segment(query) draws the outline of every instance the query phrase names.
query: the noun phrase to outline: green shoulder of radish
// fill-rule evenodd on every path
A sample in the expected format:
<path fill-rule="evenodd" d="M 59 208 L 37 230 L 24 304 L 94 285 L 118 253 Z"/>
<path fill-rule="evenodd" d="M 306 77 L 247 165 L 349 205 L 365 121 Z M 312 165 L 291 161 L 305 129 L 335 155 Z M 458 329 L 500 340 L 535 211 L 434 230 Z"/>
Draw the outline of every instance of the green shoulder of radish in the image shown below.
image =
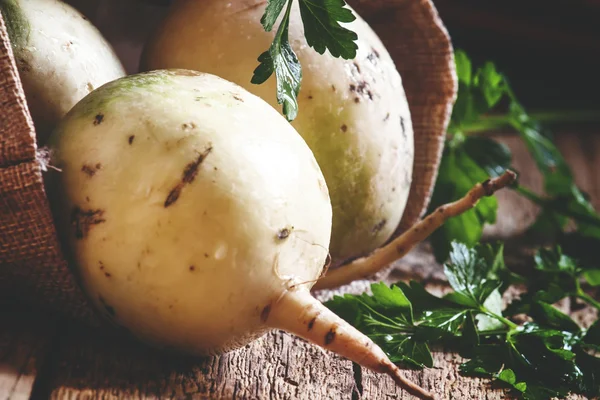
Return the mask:
<path fill-rule="evenodd" d="M 29 109 L 35 125 L 39 143 L 43 144 L 47 136 L 58 122 L 70 109 L 74 104 L 94 89 L 110 81 L 125 75 L 125 71 L 111 47 L 94 26 L 81 14 L 69 5 L 57 0 L 0 0 L 0 11 L 5 21 Z"/>
<path fill-rule="evenodd" d="M 292 124 L 307 142 L 322 169 L 330 191 L 333 209 L 333 227 L 330 250 L 335 264 L 369 253 L 386 242 L 397 228 L 406 204 L 412 177 L 414 147 L 411 117 L 401 78 L 387 50 L 372 29 L 360 17 L 346 26 L 358 35 L 358 54 L 354 60 L 335 58 L 328 53 L 321 55 L 307 45 L 298 4 L 294 1 L 289 28 L 290 42 L 303 67 L 302 87 L 299 96 L 299 114 Z M 251 84 L 253 72 L 258 64 L 257 56 L 270 47 L 275 32 L 266 33 L 260 21 L 265 9 L 266 1 L 175 0 L 162 24 L 147 44 L 141 64 L 143 70 L 166 68 L 186 68 L 215 74 L 242 86 L 278 109 L 275 76 L 260 86 Z"/>
<path fill-rule="evenodd" d="M 406 381 L 377 345 L 315 300 L 308 292 L 326 265 L 331 232 L 332 208 L 325 179 L 310 148 L 298 133 L 273 107 L 239 86 L 215 76 L 186 70 L 162 70 L 120 78 L 95 90 L 76 105 L 63 120 L 48 142 L 56 180 L 50 185 L 57 224 L 86 293 L 104 315 L 151 344 L 191 354 L 216 354 L 242 346 L 274 328 L 284 329 L 379 372 L 387 373 L 411 392 L 427 397 L 423 390 Z"/>

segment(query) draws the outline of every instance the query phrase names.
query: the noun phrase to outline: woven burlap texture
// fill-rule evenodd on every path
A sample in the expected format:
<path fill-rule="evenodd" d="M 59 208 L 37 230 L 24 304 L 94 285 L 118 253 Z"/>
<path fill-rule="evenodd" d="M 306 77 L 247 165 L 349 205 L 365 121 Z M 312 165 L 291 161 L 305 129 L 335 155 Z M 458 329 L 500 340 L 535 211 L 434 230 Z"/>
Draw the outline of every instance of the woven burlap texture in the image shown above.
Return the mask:
<path fill-rule="evenodd" d="M 96 325 L 98 321 L 63 256 L 44 189 L 41 164 L 36 157 L 35 133 L 15 64 L 4 22 L 0 14 L 0 293 L 18 301 Z M 355 0 L 349 2 L 378 34 L 394 59 L 402 77 L 412 116 L 415 136 L 415 160 L 412 186 L 407 206 L 397 232 L 402 232 L 423 216 L 432 193 L 443 148 L 445 134 L 457 88 L 452 47 L 448 34 L 430 0 Z"/>

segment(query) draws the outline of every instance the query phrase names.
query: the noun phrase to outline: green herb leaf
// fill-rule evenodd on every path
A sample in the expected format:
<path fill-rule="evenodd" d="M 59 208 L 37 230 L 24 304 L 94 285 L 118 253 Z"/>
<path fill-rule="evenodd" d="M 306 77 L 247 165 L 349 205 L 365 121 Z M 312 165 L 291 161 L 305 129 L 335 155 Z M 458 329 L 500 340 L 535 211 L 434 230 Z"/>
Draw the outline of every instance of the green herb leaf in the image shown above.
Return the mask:
<path fill-rule="evenodd" d="M 489 139 L 469 137 L 462 142 L 457 140 L 445 147 L 430 207 L 430 212 L 442 205 L 457 200 L 465 195 L 476 184 L 488 179 L 493 170 L 495 175 L 507 169 L 507 150 Z M 498 205 L 496 196 L 481 198 L 476 207 L 458 216 L 451 218 L 430 236 L 436 258 L 440 262 L 445 261 L 451 249 L 450 242 L 454 240 L 470 245 L 474 245 L 479 242 L 485 223 L 492 224 L 496 222 L 496 214 Z M 494 151 L 488 151 L 484 157 L 478 154 L 477 149 L 482 145 Z"/>
<path fill-rule="evenodd" d="M 537 301 L 532 304 L 530 314 L 538 324 L 541 324 L 555 329 L 567 331 L 579 331 L 580 327 L 568 316 L 561 312 L 550 304 L 541 301 Z"/>
<path fill-rule="evenodd" d="M 478 254 L 475 248 L 469 248 L 465 245 L 461 243 L 453 242 L 450 257 L 450 262 L 444 265 L 444 271 L 455 293 L 444 297 L 460 304 L 477 308 L 481 307 L 490 294 L 500 286 L 500 282 L 495 280 L 489 280 L 488 278 L 493 266 L 485 262 L 485 259 Z"/>
<path fill-rule="evenodd" d="M 456 71 L 459 83 L 463 84 L 468 87 L 471 85 L 472 71 L 472 65 L 471 61 L 465 52 L 461 50 L 457 50 L 455 53 L 455 61 Z"/>
<path fill-rule="evenodd" d="M 510 369 L 506 369 L 496 375 L 496 379 L 500 380 L 519 392 L 524 393 L 527 389 L 527 384 L 524 382 L 517 382 L 516 376 L 514 372 Z"/>
<path fill-rule="evenodd" d="M 289 23 L 292 2 L 289 1 L 287 8 L 274 40 L 269 50 L 259 56 L 258 60 L 260 63 L 254 72 L 252 83 L 257 84 L 263 84 L 275 72 L 277 83 L 277 96 L 278 104 L 283 104 L 283 113 L 290 122 L 295 119 L 298 113 L 298 106 L 297 97 L 299 93 L 302 77 L 302 73 L 301 66 L 296 55 L 290 45 L 288 37 Z M 277 10 L 279 3 L 271 2 L 270 5 L 273 15 Z M 269 26 L 271 14 L 265 17 L 265 24 Z"/>
<path fill-rule="evenodd" d="M 507 80 L 490 61 L 475 70 L 465 51 L 458 50 L 454 55 L 459 84 L 458 93 L 448 130 L 450 135 L 443 157 L 431 205 L 430 212 L 439 205 L 455 200 L 464 195 L 469 188 L 465 176 L 471 178 L 470 187 L 478 182 L 471 176 L 484 173 L 490 176 L 497 176 L 510 166 L 510 153 L 507 148 L 489 139 L 475 138 L 474 134 L 509 126 L 517 131 L 528 148 L 544 178 L 546 197 L 541 197 L 525 188 L 515 185 L 517 191 L 542 207 L 542 211 L 529 231 L 554 238 L 562 236 L 569 220 L 574 221 L 580 234 L 600 241 L 600 215 L 595 211 L 588 198 L 575 184 L 572 172 L 549 134 L 541 129 L 540 124 L 531 118 L 517 99 Z M 449 242 L 454 238 L 472 246 L 481 238 L 484 223 L 495 223 L 497 206 L 491 201 L 478 205 L 476 209 L 452 219 L 432 235 L 431 240 L 437 260 L 443 262 L 449 251 Z M 509 110 L 503 115 L 490 116 L 490 112 L 503 108 L 507 103 Z M 472 172 L 465 174 L 464 169 Z"/>
<path fill-rule="evenodd" d="M 345 59 L 352 59 L 356 57 L 358 47 L 355 42 L 358 38 L 355 33 L 341 26 L 340 23 L 349 23 L 355 20 L 356 18 L 350 9 L 345 7 L 346 5 L 344 0 L 300 0 L 300 10 L 302 17 L 307 42 L 309 46 L 313 48 L 320 54 L 324 54 L 325 50 L 329 50 L 330 54 L 335 57 L 341 57 Z"/>
<path fill-rule="evenodd" d="M 268 0 L 268 2 L 264 13 L 261 19 L 261 23 L 266 31 L 271 32 L 278 18 L 289 0 Z"/>
<path fill-rule="evenodd" d="M 277 103 L 283 105 L 283 113 L 288 121 L 292 121 L 297 117 L 299 109 L 297 98 L 301 89 L 302 75 L 302 69 L 299 61 L 289 42 L 289 28 L 291 12 L 295 0 L 268 0 L 261 22 L 265 30 L 271 32 L 285 7 L 285 11 L 274 39 L 269 49 L 261 54 L 258 58 L 259 64 L 254 71 L 251 83 L 256 84 L 263 84 L 275 73 L 277 84 Z M 354 42 L 359 38 L 354 32 L 341 26 L 340 23 L 348 23 L 357 19 L 350 9 L 345 7 L 345 0 L 298 0 L 307 43 L 322 55 L 327 48 L 333 56 L 348 59 L 356 57 L 358 45 Z"/>
<path fill-rule="evenodd" d="M 535 257 L 535 275 L 528 279 L 508 271 L 503 258 L 503 246 L 479 245 L 470 247 L 462 243 L 453 242 L 449 262 L 445 264 L 444 270 L 453 291 L 441 297 L 433 295 L 417 282 L 404 283 L 388 286 L 381 283 L 371 285 L 372 294 L 337 296 L 326 305 L 381 346 L 392 361 L 419 368 L 433 367 L 430 346 L 438 344 L 455 351 L 468 360 L 459 367 L 462 374 L 487 377 L 509 388 L 520 398 L 538 400 L 565 396 L 570 393 L 579 393 L 591 396 L 599 395 L 600 380 L 600 360 L 594 351 L 600 353 L 600 325 L 599 321 L 585 331 L 568 316 L 561 312 L 544 299 L 565 296 L 565 288 L 581 289 L 571 284 L 582 274 L 582 269 L 558 248 L 539 250 Z M 518 282 L 527 285 L 529 296 L 521 299 L 523 308 L 534 321 L 519 325 L 507 319 L 498 287 L 507 287 L 507 283 Z M 545 287 L 547 291 L 535 291 L 536 287 Z"/>

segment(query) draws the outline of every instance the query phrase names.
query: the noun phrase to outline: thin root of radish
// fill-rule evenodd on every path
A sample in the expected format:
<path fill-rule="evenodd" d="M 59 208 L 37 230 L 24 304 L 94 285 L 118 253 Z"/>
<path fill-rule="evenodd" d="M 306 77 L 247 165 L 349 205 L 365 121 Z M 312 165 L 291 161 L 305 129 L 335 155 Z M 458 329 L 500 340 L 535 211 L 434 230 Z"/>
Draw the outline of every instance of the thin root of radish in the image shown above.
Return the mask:
<path fill-rule="evenodd" d="M 462 198 L 452 203 L 440 206 L 432 213 L 388 244 L 365 257 L 357 259 L 345 265 L 330 271 L 315 284 L 314 289 L 328 289 L 338 287 L 356 280 L 368 278 L 381 270 L 393 262 L 403 257 L 419 243 L 423 241 L 450 218 L 461 214 L 473 208 L 483 196 L 491 196 L 497 191 L 513 183 L 517 177 L 514 172 L 507 170 L 501 176 L 476 185 Z"/>
<path fill-rule="evenodd" d="M 392 377 L 396 384 L 415 396 L 422 399 L 434 399 L 433 395 L 404 377 L 400 369 L 392 363 L 382 349 L 370 339 L 338 316 L 313 297 L 307 289 L 298 288 L 289 290 L 264 308 L 261 313 L 262 321 L 268 326 L 287 331 L 355 362 L 360 365 L 373 371 L 387 374 Z"/>

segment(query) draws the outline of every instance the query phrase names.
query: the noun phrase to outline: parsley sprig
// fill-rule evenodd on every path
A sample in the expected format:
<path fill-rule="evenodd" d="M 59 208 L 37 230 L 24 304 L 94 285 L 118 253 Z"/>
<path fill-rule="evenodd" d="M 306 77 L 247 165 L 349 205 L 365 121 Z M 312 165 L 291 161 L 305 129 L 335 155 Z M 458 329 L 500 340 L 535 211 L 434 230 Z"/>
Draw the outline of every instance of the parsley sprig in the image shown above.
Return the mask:
<path fill-rule="evenodd" d="M 400 282 L 390 286 L 380 283 L 371 285 L 372 294 L 336 296 L 325 305 L 374 340 L 388 355 L 392 361 L 416 368 L 429 368 L 435 366 L 429 347 L 440 344 L 458 351 L 466 360 L 459 368 L 464 375 L 489 377 L 512 389 L 515 394 L 524 399 L 546 399 L 552 397 L 563 397 L 570 393 L 579 393 L 592 397 L 600 395 L 600 357 L 594 353 L 600 351 L 600 321 L 585 329 L 552 305 L 555 299 L 570 295 L 571 288 L 559 285 L 553 288 L 553 298 L 538 294 L 540 273 L 552 276 L 557 271 L 568 270 L 572 277 L 571 283 L 580 278 L 583 270 L 557 248 L 540 250 L 535 257 L 536 273 L 531 276 L 521 276 L 509 270 L 504 263 L 503 246 L 481 245 L 470 247 L 458 242 L 452 242 L 449 262 L 444 265 L 444 271 L 453 290 L 441 297 L 429 293 L 421 284 L 414 281 L 408 283 Z M 513 284 L 525 285 L 528 291 L 506 309 L 502 305 L 502 294 Z M 528 322 L 518 324 L 509 318 L 517 311 L 529 315 Z M 590 297 L 581 296 L 589 305 L 600 310 L 600 304 Z M 554 279 L 548 279 L 549 284 L 558 282 Z"/>
<path fill-rule="evenodd" d="M 298 116 L 298 105 L 297 98 L 301 88 L 302 76 L 302 69 L 299 61 L 289 42 L 289 27 L 292 9 L 294 0 L 269 0 L 264 14 L 261 19 L 261 23 L 267 32 L 271 32 L 283 11 L 283 16 L 270 48 L 258 57 L 259 65 L 255 70 L 251 83 L 261 84 L 266 81 L 275 73 L 277 84 L 277 97 L 278 103 L 283 105 L 283 113 L 290 122 Z M 320 54 L 324 54 L 327 49 L 333 57 L 341 57 L 345 59 L 352 59 L 356 57 L 358 47 L 356 43 L 357 34 L 339 24 L 353 22 L 356 18 L 343 0 L 298 0 L 300 12 L 308 45 Z"/>
<path fill-rule="evenodd" d="M 466 53 L 459 50 L 455 55 L 459 88 L 448 131 L 447 145 L 445 149 L 431 203 L 430 210 L 461 197 L 476 183 L 486 176 L 497 176 L 510 167 L 512 162 L 512 155 L 506 146 L 481 134 L 495 129 L 510 127 L 518 133 L 530 152 L 544 178 L 545 195 L 541 196 L 518 184 L 512 188 L 541 207 L 542 212 L 530 230 L 549 236 L 561 243 L 566 237 L 565 228 L 570 220 L 576 223 L 578 239 L 582 237 L 595 239 L 600 245 L 600 216 L 590 203 L 588 197 L 576 184 L 572 173 L 564 158 L 552 141 L 552 137 L 535 118 L 529 115 L 517 98 L 506 77 L 498 71 L 492 62 L 487 62 L 475 69 Z M 472 245 L 480 240 L 485 224 L 495 224 L 498 206 L 496 197 L 490 197 L 479 203 L 476 208 L 450 221 L 432 235 L 431 239 L 437 259 L 442 262 L 447 258 L 452 240 L 456 240 Z M 555 120 L 567 120 L 571 117 L 586 120 L 598 120 L 600 113 L 577 113 L 577 115 L 554 114 Z M 543 119 L 549 120 L 547 113 Z"/>

